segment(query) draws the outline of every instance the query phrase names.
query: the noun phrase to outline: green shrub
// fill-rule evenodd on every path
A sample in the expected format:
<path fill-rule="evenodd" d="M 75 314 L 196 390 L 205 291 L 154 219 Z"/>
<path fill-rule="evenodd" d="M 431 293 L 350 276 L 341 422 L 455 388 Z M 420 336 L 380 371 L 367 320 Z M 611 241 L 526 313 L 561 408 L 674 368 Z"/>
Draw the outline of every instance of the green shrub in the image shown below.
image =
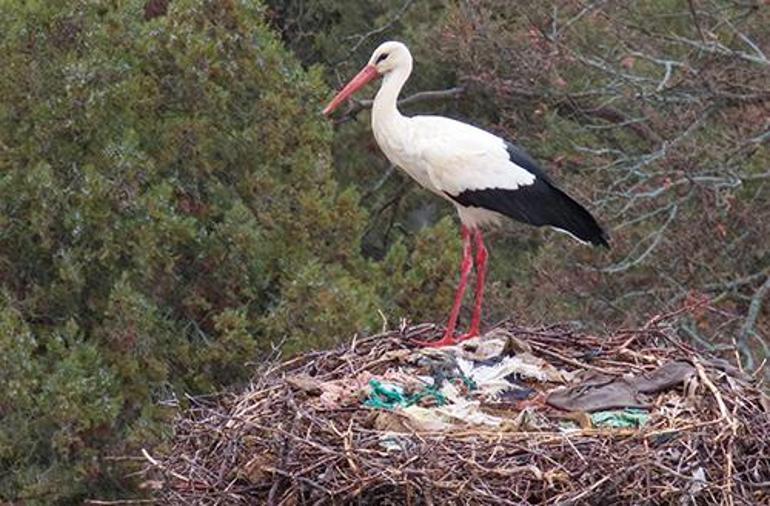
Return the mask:
<path fill-rule="evenodd" d="M 329 93 L 318 69 L 304 70 L 265 25 L 263 8 L 256 2 L 222 0 L 174 0 L 167 15 L 145 22 L 142 2 L 81 1 L 0 2 L 0 48 L 0 291 L 0 499 L 33 503 L 74 502 L 87 496 L 112 497 L 128 495 L 125 471 L 112 457 L 129 455 L 162 439 L 165 421 L 174 413 L 157 401 L 183 397 L 184 392 L 204 392 L 247 379 L 251 370 L 243 365 L 285 338 L 288 350 L 326 343 L 379 323 L 377 309 L 396 310 L 387 296 L 399 287 L 380 287 L 388 267 L 362 258 L 360 242 L 367 219 L 355 191 L 341 191 L 333 175 L 330 151 L 332 132 L 319 110 Z M 420 264 L 418 257 L 398 262 L 399 280 Z M 420 315 L 436 310 L 446 297 L 426 297 Z"/>

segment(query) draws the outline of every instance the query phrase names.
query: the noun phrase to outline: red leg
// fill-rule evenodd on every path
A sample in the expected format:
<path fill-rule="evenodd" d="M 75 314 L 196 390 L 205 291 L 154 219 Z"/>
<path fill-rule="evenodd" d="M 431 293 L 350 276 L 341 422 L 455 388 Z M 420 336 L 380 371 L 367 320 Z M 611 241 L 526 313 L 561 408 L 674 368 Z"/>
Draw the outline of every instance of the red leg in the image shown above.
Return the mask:
<path fill-rule="evenodd" d="M 460 279 L 455 296 L 455 298 L 445 333 L 441 340 L 434 342 L 420 342 L 423 346 L 438 347 L 455 344 L 458 342 L 454 336 L 458 317 L 463 297 L 466 289 L 468 277 L 473 265 L 471 246 L 471 231 L 464 224 L 461 228 L 463 247 L 463 255 L 460 268 Z"/>
<path fill-rule="evenodd" d="M 482 232 L 478 229 L 474 229 L 474 240 L 476 252 L 475 260 L 476 272 L 475 300 L 470 329 L 468 333 L 460 337 L 459 340 L 468 339 L 479 335 L 482 306 L 486 276 L 488 252 L 484 244 Z"/>

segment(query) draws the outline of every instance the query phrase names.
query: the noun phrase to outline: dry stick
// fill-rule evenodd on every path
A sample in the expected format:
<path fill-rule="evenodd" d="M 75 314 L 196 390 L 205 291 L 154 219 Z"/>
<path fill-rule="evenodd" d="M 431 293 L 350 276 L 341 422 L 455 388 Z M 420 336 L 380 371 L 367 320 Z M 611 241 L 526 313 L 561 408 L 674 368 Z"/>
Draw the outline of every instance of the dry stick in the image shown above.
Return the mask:
<path fill-rule="evenodd" d="M 555 503 L 559 506 L 566 506 L 570 504 L 575 503 L 581 499 L 581 498 L 586 496 L 605 482 L 613 478 L 612 474 L 606 476 L 581 492 L 581 493 L 571 498 L 561 502 Z"/>
<path fill-rule="evenodd" d="M 345 452 L 346 459 L 352 470 L 356 474 L 360 474 L 360 470 L 353 458 L 352 433 L 353 421 L 352 417 L 349 422 L 348 428 L 346 432 L 343 437 L 343 445 Z"/>
<path fill-rule="evenodd" d="M 429 100 L 433 100 L 458 97 L 465 92 L 465 88 L 461 86 L 450 88 L 448 89 L 419 92 L 399 100 L 397 105 L 402 106 Z M 356 117 L 359 112 L 372 108 L 373 100 L 365 99 L 367 100 L 354 100 L 349 108 L 339 119 L 335 121 L 335 124 L 343 123 L 351 120 Z"/>
<path fill-rule="evenodd" d="M 547 349 L 540 345 L 532 343 L 534 348 L 539 352 L 553 357 L 571 365 L 582 368 L 592 370 L 606 374 L 615 376 L 622 375 L 622 372 L 614 371 L 584 363 L 574 359 L 565 356 L 553 351 Z"/>
<path fill-rule="evenodd" d="M 730 436 L 727 442 L 727 455 L 725 466 L 725 484 L 727 500 L 729 506 L 733 505 L 732 491 L 734 466 L 732 453 L 733 449 L 733 436 Z"/>
<path fill-rule="evenodd" d="M 272 506 L 275 502 L 275 496 L 277 493 L 283 477 L 277 477 L 281 475 L 278 473 L 274 473 L 278 475 L 274 480 L 268 494 L 267 501 L 268 506 Z M 289 437 L 284 437 L 281 452 L 281 459 L 280 466 L 285 465 L 290 449 Z"/>
<path fill-rule="evenodd" d="M 155 503 L 156 501 L 152 499 L 146 499 L 124 500 L 97 500 L 89 499 L 84 502 L 85 505 L 93 505 L 114 506 L 123 505 L 142 504 L 146 504 Z"/>
<path fill-rule="evenodd" d="M 768 275 L 765 281 L 755 293 L 752 298 L 746 318 L 737 339 L 738 347 L 746 360 L 749 368 L 753 368 L 753 358 L 748 350 L 748 339 L 754 328 L 765 297 L 770 291 L 770 275 Z"/>
<path fill-rule="evenodd" d="M 693 358 L 692 362 L 696 369 L 700 378 L 711 392 L 717 402 L 722 419 L 728 422 L 730 428 L 734 436 L 737 431 L 737 423 L 730 414 L 718 389 L 710 379 L 698 358 Z"/>
<path fill-rule="evenodd" d="M 356 37 L 358 37 L 358 41 L 348 50 L 347 56 L 338 62 L 335 63 L 335 67 L 349 58 L 366 40 L 375 35 L 378 35 L 389 29 L 392 25 L 398 21 L 411 6 L 415 0 L 406 0 L 389 21 L 385 24 L 376 28 L 375 28 L 364 34 L 359 34 L 346 37 L 346 40 L 351 40 Z"/>
<path fill-rule="evenodd" d="M 142 448 L 141 452 L 145 458 L 147 460 L 155 467 L 162 470 L 162 471 L 167 472 L 171 475 L 180 480 L 189 483 L 194 481 L 173 471 L 166 469 L 160 462 L 155 459 L 148 453 L 146 449 Z"/>
<path fill-rule="evenodd" d="M 334 495 L 331 491 L 314 481 L 304 477 L 294 475 L 290 473 L 280 469 L 276 468 L 266 467 L 265 469 L 269 471 L 280 475 L 293 481 L 299 481 L 312 487 L 324 492 L 329 496 L 333 496 Z"/>

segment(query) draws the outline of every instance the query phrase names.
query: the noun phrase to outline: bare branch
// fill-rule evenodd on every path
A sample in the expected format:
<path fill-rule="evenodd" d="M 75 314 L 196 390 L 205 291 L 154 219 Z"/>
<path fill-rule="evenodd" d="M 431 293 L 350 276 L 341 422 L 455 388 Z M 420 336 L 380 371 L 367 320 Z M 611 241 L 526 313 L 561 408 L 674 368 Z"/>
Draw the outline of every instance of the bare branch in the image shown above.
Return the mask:
<path fill-rule="evenodd" d="M 737 340 L 737 344 L 749 369 L 753 369 L 753 356 L 747 346 L 748 339 L 750 335 L 754 330 L 755 325 L 765 298 L 770 290 L 770 275 L 767 276 L 764 282 L 754 294 L 750 303 L 746 318 L 740 332 Z"/>
<path fill-rule="evenodd" d="M 703 288 L 707 290 L 732 290 L 745 285 L 753 283 L 767 275 L 761 271 L 753 274 L 746 276 L 727 282 L 712 283 L 704 285 Z"/>
<path fill-rule="evenodd" d="M 605 4 L 608 0 L 600 0 L 586 6 L 579 12 L 559 27 L 557 24 L 557 13 L 556 6 L 554 7 L 553 24 L 552 32 L 549 36 L 550 39 L 555 41 L 564 32 L 586 15 L 591 13 Z"/>
<path fill-rule="evenodd" d="M 382 187 L 390 178 L 396 171 L 396 166 L 389 162 L 388 167 L 383 175 L 362 195 L 361 200 L 366 200 L 382 188 Z"/>
<path fill-rule="evenodd" d="M 747 36 L 742 32 L 736 28 L 734 24 L 730 20 L 726 19 L 724 21 L 737 35 L 747 46 L 749 46 L 760 59 L 767 60 L 767 57 L 757 44 L 755 43 Z"/>
<path fill-rule="evenodd" d="M 652 239 L 647 249 L 636 257 L 632 259 L 630 254 L 622 261 L 613 265 L 600 269 L 600 272 L 611 273 L 616 273 L 625 271 L 643 262 L 652 252 L 658 245 L 662 239 L 665 232 L 676 216 L 678 211 L 678 207 L 675 203 L 671 208 L 668 219 L 660 228 L 651 233 L 638 243 L 641 244 L 648 239 Z"/>
<path fill-rule="evenodd" d="M 565 109 L 580 113 L 589 116 L 599 118 L 614 124 L 615 126 L 627 128 L 641 138 L 651 143 L 656 143 L 662 141 L 661 137 L 648 126 L 645 124 L 646 118 L 641 118 L 633 119 L 629 118 L 622 112 L 615 108 L 608 106 L 603 106 L 587 108 L 580 107 L 572 101 L 566 101 L 562 104 Z"/>
<path fill-rule="evenodd" d="M 707 43 L 703 43 L 679 36 L 661 36 L 662 38 L 683 44 L 708 53 L 737 57 L 746 61 L 763 65 L 770 66 L 770 61 L 761 53 L 757 55 L 749 54 L 743 51 L 735 50 L 715 41 Z"/>
<path fill-rule="evenodd" d="M 335 68 L 348 59 L 360 48 L 362 44 L 366 42 L 371 37 L 383 33 L 394 25 L 401 18 L 414 2 L 414 0 L 406 0 L 392 18 L 385 24 L 361 35 L 353 35 L 349 36 L 344 40 L 349 41 L 357 37 L 358 39 L 348 52 L 346 56 L 334 64 Z"/>
<path fill-rule="evenodd" d="M 465 87 L 454 87 L 444 90 L 440 90 L 419 92 L 399 100 L 397 105 L 403 106 L 430 100 L 436 100 L 450 98 L 456 98 L 465 92 Z M 334 124 L 339 124 L 349 121 L 355 118 L 360 111 L 372 108 L 373 99 L 365 99 L 363 100 L 353 100 L 348 110 Z"/>
<path fill-rule="evenodd" d="M 688 4 L 693 20 L 693 22 L 702 41 L 705 41 L 706 39 L 704 35 L 697 16 L 696 8 L 694 4 L 694 0 L 688 0 Z"/>

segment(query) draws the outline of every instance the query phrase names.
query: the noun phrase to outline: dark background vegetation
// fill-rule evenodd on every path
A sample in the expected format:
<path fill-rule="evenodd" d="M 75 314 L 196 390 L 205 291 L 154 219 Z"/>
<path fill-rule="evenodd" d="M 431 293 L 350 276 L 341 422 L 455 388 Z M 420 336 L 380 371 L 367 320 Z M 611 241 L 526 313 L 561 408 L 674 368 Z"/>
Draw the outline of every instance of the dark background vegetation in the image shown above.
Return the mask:
<path fill-rule="evenodd" d="M 487 324 L 511 315 L 525 323 L 572 320 L 591 329 L 636 325 L 656 314 L 688 308 L 678 323 L 683 338 L 739 359 L 752 372 L 770 355 L 770 191 L 770 4 L 760 0 L 535 1 L 483 0 L 370 1 L 119 0 L 33 2 L 2 0 L 0 10 L 0 500 L 34 505 L 139 496 L 140 477 L 130 475 L 141 448 L 162 444 L 170 419 L 187 398 L 246 382 L 256 361 L 331 344 L 400 320 L 443 321 L 451 297 L 459 249 L 453 210 L 421 190 L 381 156 L 371 135 L 365 101 L 355 102 L 331 124 L 319 114 L 334 89 L 355 73 L 381 41 L 394 38 L 408 42 L 417 64 L 404 96 L 431 90 L 402 107 L 406 113 L 440 113 L 468 121 L 520 142 L 607 225 L 614 242 L 610 254 L 583 248 L 560 235 L 513 225 L 494 233 Z"/>

